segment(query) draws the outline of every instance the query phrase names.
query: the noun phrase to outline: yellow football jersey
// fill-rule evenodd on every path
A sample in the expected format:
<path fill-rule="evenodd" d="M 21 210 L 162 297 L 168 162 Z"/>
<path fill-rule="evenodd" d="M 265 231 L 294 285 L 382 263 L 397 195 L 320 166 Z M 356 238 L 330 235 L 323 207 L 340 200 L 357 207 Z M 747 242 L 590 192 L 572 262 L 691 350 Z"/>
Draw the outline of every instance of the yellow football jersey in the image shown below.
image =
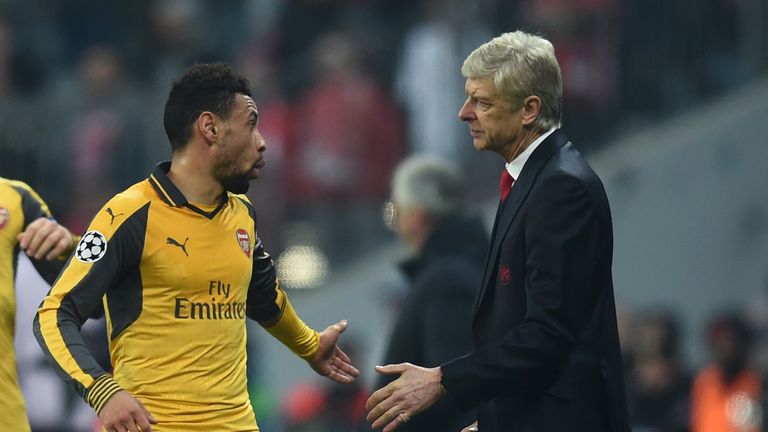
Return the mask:
<path fill-rule="evenodd" d="M 296 316 L 277 280 L 274 265 L 257 237 L 253 207 L 244 195 L 226 194 L 216 208 L 202 208 L 189 202 L 167 176 L 171 163 L 159 164 L 150 177 L 112 198 L 94 218 L 60 277 L 40 307 L 34 329 L 46 354 L 53 359 L 63 377 L 99 412 L 113 394 L 123 388 L 138 398 L 159 422 L 154 431 L 258 431 L 249 400 L 246 379 L 246 316 L 257 321 L 274 333 L 282 334 L 281 341 L 305 359 L 315 354 L 319 336 Z M 114 376 L 104 373 L 84 346 L 78 328 L 101 300 L 105 309 Z"/>
<path fill-rule="evenodd" d="M 45 203 L 29 186 L 22 182 L 0 178 L 0 354 L 0 388 L 4 389 L 0 393 L 0 431 L 29 431 L 30 427 L 27 420 L 24 402 L 18 381 L 14 341 L 16 302 L 16 296 L 14 286 L 16 267 L 19 250 L 17 237 L 29 223 L 41 217 L 51 217 L 50 211 Z M 47 282 L 52 283 L 64 262 L 48 263 L 32 259 L 31 261 Z"/>

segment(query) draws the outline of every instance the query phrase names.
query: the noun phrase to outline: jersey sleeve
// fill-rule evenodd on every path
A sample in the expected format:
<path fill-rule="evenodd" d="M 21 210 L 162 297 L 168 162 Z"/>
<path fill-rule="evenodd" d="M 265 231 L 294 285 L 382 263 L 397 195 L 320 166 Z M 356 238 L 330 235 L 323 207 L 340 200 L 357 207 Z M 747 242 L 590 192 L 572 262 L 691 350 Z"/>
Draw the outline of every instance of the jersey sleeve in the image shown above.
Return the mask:
<path fill-rule="evenodd" d="M 265 250 L 260 238 L 256 237 L 256 244 L 253 251 L 253 265 L 246 306 L 246 313 L 248 317 L 256 321 L 272 335 L 297 355 L 306 360 L 311 359 L 315 354 L 319 345 L 319 334 L 302 321 L 292 306 L 286 294 L 280 286 L 273 259 Z M 252 205 L 246 199 L 241 198 L 248 208 L 255 225 L 255 215 Z"/>
<path fill-rule="evenodd" d="M 19 194 L 21 197 L 22 210 L 24 218 L 24 228 L 33 221 L 41 217 L 51 218 L 52 216 L 50 211 L 47 205 L 37 193 L 29 186 L 25 183 L 18 181 L 12 181 L 12 186 Z"/>
<path fill-rule="evenodd" d="M 110 397 L 120 389 L 107 372 L 100 367 L 91 354 L 83 340 L 80 329 L 90 314 L 98 308 L 106 292 L 110 287 L 117 286 L 122 278 L 138 268 L 143 248 L 149 204 L 139 205 L 122 200 L 117 195 L 98 213 L 79 242 L 60 276 L 41 304 L 33 324 L 34 333 L 47 358 L 53 363 L 58 374 L 84 398 L 98 413 Z M 105 211 L 109 208 L 117 210 L 129 216 L 116 221 Z"/>
<path fill-rule="evenodd" d="M 24 230 L 31 223 L 40 218 L 46 218 L 53 219 L 52 215 L 47 205 L 41 197 L 29 186 L 25 183 L 18 181 L 12 181 L 11 185 L 21 197 L 21 207 L 23 215 L 24 225 Z M 30 256 L 29 259 L 39 274 L 48 284 L 52 284 L 62 269 L 66 259 L 66 255 L 51 261 L 44 259 L 36 259 Z M 73 236 L 73 243 L 77 240 Z"/>

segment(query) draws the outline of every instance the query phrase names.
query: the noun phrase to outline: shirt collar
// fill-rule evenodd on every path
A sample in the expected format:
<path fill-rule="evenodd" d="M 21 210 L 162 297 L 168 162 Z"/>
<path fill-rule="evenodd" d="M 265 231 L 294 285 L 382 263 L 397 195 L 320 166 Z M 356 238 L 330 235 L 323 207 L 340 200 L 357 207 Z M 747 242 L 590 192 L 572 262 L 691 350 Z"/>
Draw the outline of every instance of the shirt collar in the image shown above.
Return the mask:
<path fill-rule="evenodd" d="M 170 179 L 167 175 L 171 166 L 171 161 L 165 161 L 157 164 L 150 175 L 149 180 L 152 185 L 159 195 L 162 200 L 171 206 L 178 207 L 188 204 L 188 200 L 186 198 Z"/>
<path fill-rule="evenodd" d="M 171 161 L 166 161 L 157 164 L 150 176 L 149 181 L 158 194 L 161 199 L 167 204 L 174 207 L 180 207 L 184 206 L 199 214 L 211 219 L 223 208 L 227 201 L 227 194 L 222 194 L 221 202 L 213 211 L 207 212 L 189 203 L 183 194 L 170 179 L 167 174 L 171 166 Z"/>
<path fill-rule="evenodd" d="M 507 170 L 514 180 L 518 179 L 522 171 L 525 164 L 531 155 L 540 144 L 557 129 L 554 127 L 540 136 L 534 141 L 521 153 L 514 159 L 510 162 L 505 164 Z"/>

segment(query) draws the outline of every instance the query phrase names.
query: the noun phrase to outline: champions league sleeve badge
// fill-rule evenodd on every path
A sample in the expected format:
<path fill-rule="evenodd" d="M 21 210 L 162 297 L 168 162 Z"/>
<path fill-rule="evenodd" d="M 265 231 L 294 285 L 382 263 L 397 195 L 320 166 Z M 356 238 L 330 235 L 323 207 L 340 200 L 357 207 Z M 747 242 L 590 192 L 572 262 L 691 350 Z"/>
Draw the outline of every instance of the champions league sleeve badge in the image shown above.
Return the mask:
<path fill-rule="evenodd" d="M 76 250 L 76 256 L 79 261 L 86 263 L 92 263 L 98 261 L 104 256 L 107 249 L 107 241 L 104 235 L 97 231 L 88 231 L 82 238 L 78 244 Z"/>

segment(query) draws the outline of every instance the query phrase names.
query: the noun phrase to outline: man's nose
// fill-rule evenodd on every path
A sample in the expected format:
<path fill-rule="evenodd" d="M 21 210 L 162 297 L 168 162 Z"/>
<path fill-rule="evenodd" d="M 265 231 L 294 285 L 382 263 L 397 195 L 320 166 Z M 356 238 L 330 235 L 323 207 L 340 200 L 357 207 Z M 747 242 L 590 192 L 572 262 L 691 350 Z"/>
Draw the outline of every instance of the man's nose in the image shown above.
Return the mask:
<path fill-rule="evenodd" d="M 460 120 L 465 121 L 469 121 L 475 118 L 475 116 L 473 110 L 472 110 L 468 100 L 466 101 L 465 101 L 460 110 L 458 114 Z"/>

